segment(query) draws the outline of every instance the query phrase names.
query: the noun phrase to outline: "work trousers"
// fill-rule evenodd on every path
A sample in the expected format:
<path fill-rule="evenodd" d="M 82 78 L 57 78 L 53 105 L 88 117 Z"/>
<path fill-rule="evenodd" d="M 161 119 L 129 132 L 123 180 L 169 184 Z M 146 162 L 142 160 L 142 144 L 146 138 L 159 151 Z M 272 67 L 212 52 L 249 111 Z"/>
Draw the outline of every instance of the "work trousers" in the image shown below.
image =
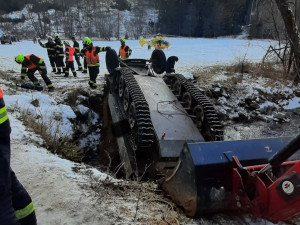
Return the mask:
<path fill-rule="evenodd" d="M 56 62 L 55 57 L 51 56 L 51 58 L 49 55 L 50 64 L 52 68 L 52 71 L 55 72 L 56 72 Z"/>
<path fill-rule="evenodd" d="M 82 71 L 87 72 L 87 61 L 85 56 L 84 58 L 84 64 L 83 62 L 84 66 L 84 70 Z"/>
<path fill-rule="evenodd" d="M 59 73 L 63 71 L 64 72 L 66 67 L 65 66 L 63 59 L 64 61 L 64 56 L 56 56 L 55 60 L 57 68 Z"/>
<path fill-rule="evenodd" d="M 96 83 L 96 79 L 99 73 L 99 66 L 91 66 L 93 67 L 88 67 L 90 80 L 89 79 L 89 84 L 91 88 L 96 88 L 97 84 Z"/>
<path fill-rule="evenodd" d="M 14 172 L 11 169 L 11 173 L 12 193 L 12 200 L 14 209 L 17 216 L 21 225 L 36 225 L 37 223 L 36 219 L 35 210 L 33 206 L 32 200 L 30 196 L 26 190 L 23 186 L 18 180 Z M 28 214 L 29 212 L 29 215 L 25 215 Z"/>
<path fill-rule="evenodd" d="M 76 77 L 76 72 L 74 66 L 74 61 L 66 61 L 66 66 L 65 75 L 68 76 L 69 74 L 69 70 L 71 69 L 72 74 L 73 72 L 74 77 Z"/>
<path fill-rule="evenodd" d="M 77 55 L 75 55 L 75 59 L 78 66 L 78 70 L 82 70 L 82 66 L 80 61 L 80 57 Z"/>
<path fill-rule="evenodd" d="M 52 86 L 52 82 L 50 80 L 47 75 L 47 71 L 45 67 L 44 69 L 39 68 L 35 68 L 33 69 L 29 69 L 27 70 L 27 74 L 28 78 L 32 81 L 34 85 L 39 85 L 39 81 L 38 80 L 34 75 L 34 73 L 38 70 L 47 86 L 50 87 Z"/>

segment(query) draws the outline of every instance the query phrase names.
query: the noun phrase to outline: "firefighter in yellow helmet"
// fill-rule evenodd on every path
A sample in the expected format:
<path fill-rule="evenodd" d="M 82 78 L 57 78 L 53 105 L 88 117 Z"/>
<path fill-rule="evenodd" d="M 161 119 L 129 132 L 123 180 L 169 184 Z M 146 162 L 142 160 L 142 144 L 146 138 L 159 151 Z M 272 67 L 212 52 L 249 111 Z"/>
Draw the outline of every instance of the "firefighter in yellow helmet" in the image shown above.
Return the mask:
<path fill-rule="evenodd" d="M 0 216 L 0 225 L 36 225 L 37 223 L 35 213 L 35 209 L 32 202 L 31 198 L 27 192 L 18 180 L 10 167 L 10 134 L 11 130 L 9 121 L 6 109 L 3 98 L 3 93 L 0 87 L 0 201 L 1 205 Z"/>
<path fill-rule="evenodd" d="M 25 79 L 25 74 L 27 74 L 28 78 L 32 81 L 35 86 L 40 86 L 38 79 L 34 76 L 34 73 L 38 70 L 47 86 L 49 91 L 53 91 L 54 87 L 52 83 L 48 77 L 47 74 L 46 66 L 44 60 L 40 57 L 33 54 L 28 55 L 24 55 L 20 54 L 15 57 L 15 60 L 17 63 L 22 65 L 21 72 L 21 79 Z"/>
<path fill-rule="evenodd" d="M 125 44 L 126 40 L 127 39 L 123 38 L 119 41 L 121 42 L 121 46 L 120 47 L 118 56 L 123 60 L 124 59 L 128 59 L 132 52 L 132 51 L 129 46 Z"/>
<path fill-rule="evenodd" d="M 89 84 L 92 89 L 96 89 L 97 85 L 96 83 L 96 79 L 100 71 L 99 72 L 100 62 L 100 58 L 98 53 L 106 51 L 112 48 L 108 47 L 102 47 L 94 46 L 90 38 L 85 38 L 83 42 L 83 43 L 86 47 L 80 52 L 84 55 L 85 55 L 89 72 L 90 80 L 89 79 Z"/>

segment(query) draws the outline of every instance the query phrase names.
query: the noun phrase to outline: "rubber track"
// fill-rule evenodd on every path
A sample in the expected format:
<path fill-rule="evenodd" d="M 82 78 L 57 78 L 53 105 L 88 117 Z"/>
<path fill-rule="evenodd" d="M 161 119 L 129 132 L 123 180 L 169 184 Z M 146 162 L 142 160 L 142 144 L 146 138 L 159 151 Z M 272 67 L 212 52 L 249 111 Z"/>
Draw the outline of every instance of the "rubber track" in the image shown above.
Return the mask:
<path fill-rule="evenodd" d="M 204 110 L 204 114 L 207 121 L 208 127 L 213 137 L 212 137 L 214 141 L 222 141 L 224 138 L 224 133 L 223 128 L 219 119 L 215 111 L 214 107 L 206 97 L 206 96 L 202 94 L 200 90 L 197 88 L 182 75 L 180 74 L 170 74 L 172 75 L 167 75 L 167 77 L 173 77 L 178 80 L 179 80 L 186 90 L 190 93 L 197 103 L 198 104 L 202 106 Z"/>
<path fill-rule="evenodd" d="M 147 147 L 151 146 L 154 141 L 155 136 L 154 135 L 154 130 L 150 114 L 149 106 L 138 84 L 133 75 L 132 71 L 126 68 L 120 70 L 120 71 L 123 76 L 125 84 L 128 88 L 131 99 L 134 103 L 135 105 L 136 117 L 136 121 L 138 133 L 138 148 L 141 147 Z"/>

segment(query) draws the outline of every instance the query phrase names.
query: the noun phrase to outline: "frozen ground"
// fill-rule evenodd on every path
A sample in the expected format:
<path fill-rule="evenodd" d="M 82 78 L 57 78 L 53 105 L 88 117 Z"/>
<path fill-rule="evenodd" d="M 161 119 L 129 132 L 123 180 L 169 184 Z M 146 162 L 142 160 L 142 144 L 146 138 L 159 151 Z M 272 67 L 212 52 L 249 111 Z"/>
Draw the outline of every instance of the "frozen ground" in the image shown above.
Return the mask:
<path fill-rule="evenodd" d="M 50 121 L 51 127 L 55 132 L 59 128 L 59 134 L 72 135 L 70 119 L 74 118 L 74 113 L 70 107 L 64 104 L 65 91 L 77 88 L 89 91 L 87 83 L 87 75 L 79 73 L 77 78 L 60 78 L 50 72 L 49 76 L 56 88 L 53 93 L 29 91 L 15 87 L 11 79 L 19 79 L 20 66 L 14 62 L 14 56 L 18 54 L 36 54 L 46 59 L 47 67 L 50 68 L 45 50 L 31 41 L 23 41 L 7 45 L 0 45 L 0 60 L 1 70 L 5 72 L 0 77 L 0 85 L 4 91 L 10 117 L 12 129 L 12 167 L 34 200 L 39 224 L 46 225 L 55 225 L 60 224 L 64 225 L 85 224 L 89 225 L 122 224 L 188 224 L 192 225 L 205 224 L 272 224 L 249 216 L 216 215 L 212 218 L 195 220 L 186 218 L 178 208 L 158 190 L 154 183 L 139 183 L 131 181 L 116 180 L 105 173 L 83 164 L 76 164 L 51 153 L 41 146 L 44 141 L 37 135 L 22 125 L 22 112 L 27 111 L 39 119 L 42 112 L 44 122 Z M 270 42 L 268 41 L 224 39 L 206 39 L 170 38 L 172 47 L 165 51 L 166 56 L 176 55 L 180 58 L 175 71 L 190 73 L 196 68 L 234 63 L 246 54 L 247 61 L 257 62 L 261 60 Z M 126 42 L 133 50 L 132 58 L 150 58 L 151 52 L 139 46 L 138 41 L 130 41 Z M 230 129 L 228 133 L 237 138 L 241 137 L 240 132 L 246 132 L 251 128 L 241 125 Z M 101 53 L 101 71 L 97 81 L 103 83 L 103 75 L 107 72 L 105 66 L 105 53 Z M 118 41 L 108 42 L 103 42 L 94 42 L 100 46 L 110 46 L 116 50 L 120 47 Z M 221 83 L 226 81 L 226 77 L 220 74 L 205 83 Z M 37 98 L 41 105 L 33 109 L 31 102 Z M 250 79 L 246 82 L 252 82 L 259 86 L 265 85 L 265 83 Z M 291 108 L 300 107 L 296 99 Z M 55 123 L 60 125 L 55 129 Z"/>

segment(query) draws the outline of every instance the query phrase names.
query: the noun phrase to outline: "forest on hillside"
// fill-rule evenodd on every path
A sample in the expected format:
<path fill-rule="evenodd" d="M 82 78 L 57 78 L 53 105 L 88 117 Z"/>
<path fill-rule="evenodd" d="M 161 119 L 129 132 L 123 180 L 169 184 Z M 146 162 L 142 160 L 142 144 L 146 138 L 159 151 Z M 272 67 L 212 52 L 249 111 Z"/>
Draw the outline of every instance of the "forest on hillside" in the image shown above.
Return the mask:
<path fill-rule="evenodd" d="M 281 17 L 274 0 L 157 0 L 79 0 L 0 0 L 0 28 L 5 32 L 12 32 L 23 38 L 29 38 L 35 36 L 42 38 L 54 33 L 60 33 L 67 38 L 75 35 L 80 37 L 87 36 L 101 38 L 103 39 L 120 38 L 120 36 L 137 39 L 142 32 L 145 35 L 152 35 L 159 32 L 168 35 L 194 37 L 215 37 L 233 35 L 240 35 L 244 30 L 248 32 L 250 38 L 277 38 L 285 32 Z M 292 0 L 291 5 L 296 16 L 296 20 L 299 25 L 300 19 L 297 15 L 300 9 L 300 4 L 297 4 L 297 0 Z"/>

